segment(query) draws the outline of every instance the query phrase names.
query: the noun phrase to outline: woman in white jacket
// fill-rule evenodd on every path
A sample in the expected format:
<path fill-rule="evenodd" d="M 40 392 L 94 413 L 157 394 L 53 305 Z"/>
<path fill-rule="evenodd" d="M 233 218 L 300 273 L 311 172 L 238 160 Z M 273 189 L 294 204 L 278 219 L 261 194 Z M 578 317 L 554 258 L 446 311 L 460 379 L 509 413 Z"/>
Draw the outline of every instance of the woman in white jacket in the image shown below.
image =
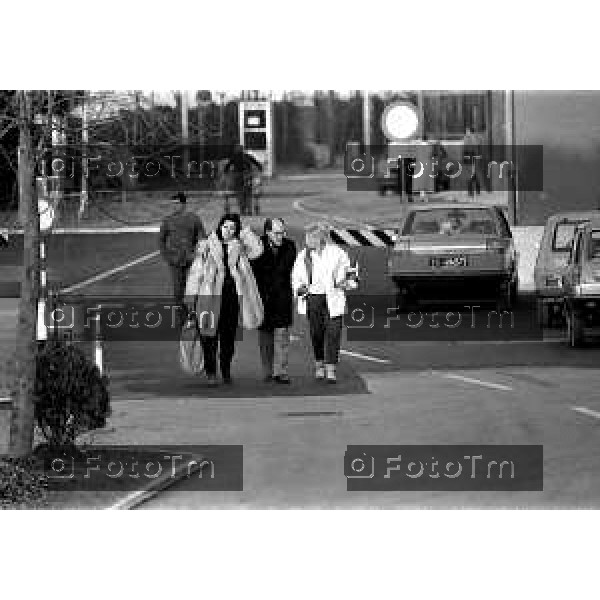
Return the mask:
<path fill-rule="evenodd" d="M 329 233 L 330 229 L 327 224 L 317 223 L 306 227 L 306 246 L 298 255 L 292 271 L 292 287 L 297 298 L 299 314 L 307 314 L 315 361 L 315 375 L 317 379 L 326 379 L 331 383 L 336 383 L 336 366 L 338 362 L 341 338 L 342 320 L 346 307 L 346 279 L 350 263 L 347 253 L 331 241 Z"/>

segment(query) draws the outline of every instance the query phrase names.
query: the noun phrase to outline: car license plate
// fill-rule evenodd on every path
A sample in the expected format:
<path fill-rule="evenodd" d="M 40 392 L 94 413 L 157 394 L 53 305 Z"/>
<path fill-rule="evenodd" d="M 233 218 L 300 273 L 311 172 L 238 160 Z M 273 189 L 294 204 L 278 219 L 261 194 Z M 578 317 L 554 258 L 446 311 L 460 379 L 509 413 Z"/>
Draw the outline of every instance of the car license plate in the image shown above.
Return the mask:
<path fill-rule="evenodd" d="M 467 256 L 450 256 L 448 257 L 431 257 L 430 262 L 431 266 L 446 267 L 467 267 Z"/>

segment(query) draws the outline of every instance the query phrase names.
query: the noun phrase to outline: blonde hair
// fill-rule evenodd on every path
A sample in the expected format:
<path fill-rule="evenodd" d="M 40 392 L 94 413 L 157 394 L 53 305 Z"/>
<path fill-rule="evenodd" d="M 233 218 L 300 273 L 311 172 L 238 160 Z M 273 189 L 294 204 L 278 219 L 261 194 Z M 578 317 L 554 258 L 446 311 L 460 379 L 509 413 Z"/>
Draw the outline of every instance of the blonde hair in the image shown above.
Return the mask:
<path fill-rule="evenodd" d="M 331 240 L 330 231 L 331 233 L 331 226 L 326 222 L 321 221 L 319 222 L 315 222 L 310 224 L 305 227 L 305 235 L 308 235 L 318 237 L 321 241 L 326 242 L 330 242 Z"/>

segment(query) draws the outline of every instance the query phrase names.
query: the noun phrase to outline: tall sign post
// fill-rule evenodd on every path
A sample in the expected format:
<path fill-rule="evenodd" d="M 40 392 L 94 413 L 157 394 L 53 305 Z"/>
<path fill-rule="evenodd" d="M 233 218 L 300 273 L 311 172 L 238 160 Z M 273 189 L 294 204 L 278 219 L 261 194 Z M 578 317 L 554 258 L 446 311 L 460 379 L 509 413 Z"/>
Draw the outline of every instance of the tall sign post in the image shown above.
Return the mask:
<path fill-rule="evenodd" d="M 381 118 L 381 127 L 388 141 L 388 162 L 397 160 L 399 181 L 401 188 L 401 200 L 404 205 L 406 199 L 407 167 L 409 159 L 416 159 L 416 151 L 415 136 L 419 130 L 420 124 L 419 112 L 412 103 L 401 101 L 392 103 L 385 108 Z"/>
<path fill-rule="evenodd" d="M 272 103 L 268 101 L 241 101 L 239 105 L 239 120 L 240 142 L 246 152 L 254 157 L 263 167 L 263 174 L 267 177 L 272 177 L 274 170 L 273 133 L 273 118 Z"/>

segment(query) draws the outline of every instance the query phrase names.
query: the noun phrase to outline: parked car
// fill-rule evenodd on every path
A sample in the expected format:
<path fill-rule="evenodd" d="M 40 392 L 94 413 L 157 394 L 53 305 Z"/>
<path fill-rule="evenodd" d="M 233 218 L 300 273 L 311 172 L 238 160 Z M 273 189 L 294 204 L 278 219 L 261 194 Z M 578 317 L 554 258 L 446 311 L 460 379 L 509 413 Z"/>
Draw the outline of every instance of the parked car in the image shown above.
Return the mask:
<path fill-rule="evenodd" d="M 563 306 L 567 327 L 567 337 L 570 346 L 574 347 L 582 345 L 585 341 L 587 336 L 600 333 L 600 217 L 595 217 L 580 225 L 576 230 L 572 246 L 564 273 L 563 288 Z"/>
<path fill-rule="evenodd" d="M 423 302 L 439 302 L 480 300 L 495 301 L 499 310 L 508 310 L 516 303 L 518 288 L 518 259 L 510 228 L 501 208 L 476 202 L 442 203 L 427 202 L 406 207 L 398 229 L 394 245 L 388 251 L 387 274 L 396 284 L 398 291 L 397 302 L 400 309 Z"/>
<path fill-rule="evenodd" d="M 562 288 L 564 272 L 567 265 L 575 231 L 577 226 L 588 219 L 600 216 L 600 211 L 589 211 L 587 212 L 566 212 L 553 215 L 548 218 L 541 241 L 534 270 L 534 277 L 538 322 L 541 327 L 551 326 L 562 319 L 563 309 L 563 297 Z"/>

